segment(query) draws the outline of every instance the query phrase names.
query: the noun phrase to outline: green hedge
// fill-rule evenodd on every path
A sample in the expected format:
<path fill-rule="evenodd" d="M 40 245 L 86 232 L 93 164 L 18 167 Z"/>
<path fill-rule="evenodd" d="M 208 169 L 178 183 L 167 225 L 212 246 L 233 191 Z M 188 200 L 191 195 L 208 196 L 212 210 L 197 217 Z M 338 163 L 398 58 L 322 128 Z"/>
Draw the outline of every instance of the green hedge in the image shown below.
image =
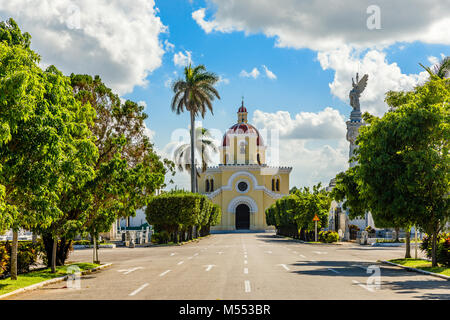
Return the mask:
<path fill-rule="evenodd" d="M 319 217 L 318 228 L 323 228 L 327 226 L 328 220 L 328 213 L 331 201 L 327 192 L 318 185 L 311 188 L 293 189 L 290 195 L 284 197 L 278 200 L 268 208 L 266 210 L 266 224 L 275 226 L 277 230 L 277 234 L 309 241 L 314 239 L 314 234 L 315 224 L 313 219 L 316 214 Z"/>
<path fill-rule="evenodd" d="M 318 235 L 318 238 L 320 242 L 329 243 L 333 243 L 338 241 L 339 240 L 339 236 L 337 232 L 331 231 L 320 231 Z"/>
<path fill-rule="evenodd" d="M 442 233 L 438 235 L 437 241 L 436 254 L 437 262 L 446 266 L 450 266 L 450 233 Z M 433 258 L 432 257 L 432 245 L 431 236 L 425 236 L 422 241 L 421 248 L 426 254 L 429 259 Z"/>
<path fill-rule="evenodd" d="M 43 253 L 43 247 L 40 242 L 36 243 L 32 243 L 31 241 L 18 241 L 18 273 L 26 273 L 30 271 L 30 267 L 35 265 L 38 259 Z M 9 241 L 2 241 L 0 244 L 0 276 L 2 275 L 9 274 L 11 266 L 10 263 L 11 251 L 11 247 L 12 243 Z"/>
<path fill-rule="evenodd" d="M 221 211 L 220 207 L 211 202 L 206 196 L 182 191 L 166 193 L 155 197 L 147 204 L 146 213 L 148 223 L 153 225 L 156 232 L 152 240 L 159 243 L 166 243 L 170 241 L 176 242 L 188 240 L 209 234 L 210 230 L 210 226 L 220 223 L 221 217 Z M 169 239 L 164 235 L 160 234 L 164 231 L 168 233 Z"/>

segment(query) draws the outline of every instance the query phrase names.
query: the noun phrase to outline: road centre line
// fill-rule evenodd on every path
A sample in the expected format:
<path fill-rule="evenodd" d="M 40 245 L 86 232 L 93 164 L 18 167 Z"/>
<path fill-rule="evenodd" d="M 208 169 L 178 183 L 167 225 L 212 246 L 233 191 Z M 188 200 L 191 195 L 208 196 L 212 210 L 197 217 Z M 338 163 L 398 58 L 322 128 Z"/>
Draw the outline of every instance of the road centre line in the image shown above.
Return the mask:
<path fill-rule="evenodd" d="M 244 284 L 245 286 L 245 292 L 247 293 L 251 292 L 250 280 L 249 282 L 249 280 L 245 280 Z"/>
<path fill-rule="evenodd" d="M 172 270 L 166 270 L 166 271 L 160 274 L 159 276 L 161 277 L 165 275 L 171 271 Z"/>
<path fill-rule="evenodd" d="M 305 258 L 306 258 L 304 255 L 300 254 L 300 257 Z"/>
<path fill-rule="evenodd" d="M 244 260 L 244 264 L 247 264 L 249 262 L 246 260 Z"/>
<path fill-rule="evenodd" d="M 278 266 L 281 266 L 287 271 L 291 270 L 284 264 L 278 264 Z"/>
<path fill-rule="evenodd" d="M 146 283 L 144 284 L 137 289 L 131 293 L 130 292 L 129 296 L 133 296 L 140 292 L 142 290 L 150 284 L 148 283 Z"/>
<path fill-rule="evenodd" d="M 180 263 L 179 261 L 177 265 L 180 265 L 184 263 L 184 261 L 180 261 Z"/>
<path fill-rule="evenodd" d="M 244 274 L 248 274 L 248 268 L 244 268 Z"/>

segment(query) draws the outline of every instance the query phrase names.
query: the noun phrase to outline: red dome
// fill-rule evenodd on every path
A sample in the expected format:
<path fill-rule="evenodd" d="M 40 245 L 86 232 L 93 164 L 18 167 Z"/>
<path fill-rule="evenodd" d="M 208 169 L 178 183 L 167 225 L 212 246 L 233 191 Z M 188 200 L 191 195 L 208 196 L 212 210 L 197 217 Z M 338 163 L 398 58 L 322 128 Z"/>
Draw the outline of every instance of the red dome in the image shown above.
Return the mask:
<path fill-rule="evenodd" d="M 257 146 L 263 146 L 263 140 L 258 130 L 253 126 L 249 124 L 245 123 L 239 123 L 234 125 L 229 129 L 227 131 L 223 138 L 223 141 L 222 146 L 229 146 L 229 140 L 228 135 L 231 134 L 256 134 L 257 136 Z"/>
<path fill-rule="evenodd" d="M 245 112 L 247 112 L 247 109 L 243 106 L 242 106 L 238 109 L 238 113 Z"/>

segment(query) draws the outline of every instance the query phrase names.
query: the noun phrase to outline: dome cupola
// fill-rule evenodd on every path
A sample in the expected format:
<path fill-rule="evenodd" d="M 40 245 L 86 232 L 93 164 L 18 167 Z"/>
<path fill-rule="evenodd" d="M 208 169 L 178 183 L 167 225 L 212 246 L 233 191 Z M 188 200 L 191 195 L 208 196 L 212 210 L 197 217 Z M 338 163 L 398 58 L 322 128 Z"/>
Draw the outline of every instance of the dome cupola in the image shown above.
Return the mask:
<path fill-rule="evenodd" d="M 220 147 L 222 163 L 227 165 L 234 164 L 257 164 L 261 165 L 265 163 L 265 148 L 262 137 L 257 129 L 252 125 L 248 123 L 247 118 L 248 113 L 243 100 L 242 104 L 238 110 L 237 115 L 238 115 L 238 119 L 237 123 L 230 127 L 224 135 L 221 147 Z"/>

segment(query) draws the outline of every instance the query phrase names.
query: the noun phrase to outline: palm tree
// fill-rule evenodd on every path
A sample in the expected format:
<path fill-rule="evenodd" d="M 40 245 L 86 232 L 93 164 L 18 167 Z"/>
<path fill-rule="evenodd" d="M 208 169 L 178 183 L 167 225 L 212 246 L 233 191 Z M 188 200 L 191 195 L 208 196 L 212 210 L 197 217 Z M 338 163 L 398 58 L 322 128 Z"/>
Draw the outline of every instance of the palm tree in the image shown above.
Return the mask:
<path fill-rule="evenodd" d="M 202 173 L 206 170 L 208 165 L 212 163 L 212 154 L 218 152 L 218 148 L 216 146 L 209 130 L 204 128 L 199 127 L 195 129 L 195 145 L 197 153 L 201 155 L 202 165 Z M 173 159 L 179 170 L 191 171 L 191 144 L 186 143 L 178 146 L 175 150 L 173 154 Z M 196 189 L 198 190 L 197 182 L 196 184 Z M 199 176 L 198 170 L 196 175 Z"/>
<path fill-rule="evenodd" d="M 172 110 L 178 114 L 182 113 L 185 109 L 190 112 L 191 134 L 190 162 L 191 178 L 191 192 L 197 192 L 196 186 L 195 159 L 194 153 L 195 149 L 195 118 L 200 113 L 203 119 L 208 109 L 213 114 L 212 102 L 216 97 L 220 100 L 220 96 L 214 85 L 219 79 L 217 75 L 207 71 L 204 65 L 193 67 L 189 64 L 184 70 L 184 79 L 180 79 L 175 82 L 172 87 L 174 94 L 171 106 Z"/>
<path fill-rule="evenodd" d="M 447 56 L 440 62 L 431 69 L 430 67 L 426 67 L 420 63 L 418 64 L 424 68 L 430 75 L 430 77 L 436 76 L 442 79 L 446 78 L 450 76 L 450 56 Z"/>

